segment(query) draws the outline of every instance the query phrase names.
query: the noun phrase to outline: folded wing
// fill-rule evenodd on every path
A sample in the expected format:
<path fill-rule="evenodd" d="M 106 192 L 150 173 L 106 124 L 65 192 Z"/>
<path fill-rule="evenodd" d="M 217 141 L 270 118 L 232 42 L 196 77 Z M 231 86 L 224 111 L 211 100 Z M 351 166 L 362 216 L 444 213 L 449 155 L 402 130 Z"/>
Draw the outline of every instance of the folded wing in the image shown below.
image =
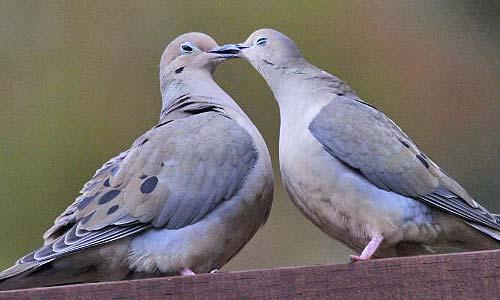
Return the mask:
<path fill-rule="evenodd" d="M 500 221 L 477 203 L 472 198 L 459 184 L 442 170 L 422 152 L 404 132 L 392 121 L 382 113 L 373 107 L 359 100 L 345 97 L 335 97 L 331 103 L 325 106 L 310 124 L 309 128 L 314 137 L 321 143 L 326 151 L 353 169 L 357 171 L 379 188 L 417 199 L 468 221 L 496 230 L 500 230 Z"/>
<path fill-rule="evenodd" d="M 159 124 L 136 140 L 128 151 L 123 152 L 106 163 L 83 188 L 79 197 L 56 220 L 54 226 L 44 234 L 45 246 L 19 259 L 18 264 L 31 264 L 37 267 L 56 258 L 122 238 L 153 227 L 176 229 L 198 222 L 224 201 L 229 201 L 237 194 L 245 179 L 257 160 L 258 153 L 254 146 L 252 137 L 240 126 L 223 112 L 222 108 L 212 106 L 206 107 L 199 103 L 184 106 L 179 118 L 168 120 Z"/>

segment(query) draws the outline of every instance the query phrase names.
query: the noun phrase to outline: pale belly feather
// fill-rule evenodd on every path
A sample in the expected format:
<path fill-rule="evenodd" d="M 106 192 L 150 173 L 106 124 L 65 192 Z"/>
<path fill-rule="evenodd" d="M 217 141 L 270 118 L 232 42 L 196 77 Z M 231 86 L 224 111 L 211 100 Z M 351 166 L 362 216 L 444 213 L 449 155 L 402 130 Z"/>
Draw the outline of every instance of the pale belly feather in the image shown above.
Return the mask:
<path fill-rule="evenodd" d="M 293 132 L 293 136 L 280 136 L 280 166 L 284 185 L 296 206 L 316 225 L 332 237 L 355 249 L 362 249 L 373 236 L 382 235 L 387 244 L 394 244 L 402 240 L 409 240 L 417 242 L 431 241 L 437 238 L 440 229 L 438 225 L 433 225 L 434 212 L 429 207 L 413 199 L 380 189 L 368 182 L 365 178 L 330 155 L 310 133 L 307 127 L 297 128 L 302 125 L 295 123 L 293 130 L 286 131 Z"/>

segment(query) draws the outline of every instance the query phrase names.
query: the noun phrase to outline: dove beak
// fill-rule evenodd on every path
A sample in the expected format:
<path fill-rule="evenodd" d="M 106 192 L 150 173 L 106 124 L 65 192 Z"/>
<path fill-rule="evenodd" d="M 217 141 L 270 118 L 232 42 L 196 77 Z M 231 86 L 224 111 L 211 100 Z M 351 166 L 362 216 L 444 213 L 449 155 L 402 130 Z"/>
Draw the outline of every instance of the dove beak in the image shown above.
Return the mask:
<path fill-rule="evenodd" d="M 241 49 L 243 49 L 238 46 L 240 45 L 232 44 L 225 44 L 227 45 L 220 46 L 208 51 L 208 53 L 211 53 L 216 54 L 221 58 L 237 58 L 241 57 Z"/>

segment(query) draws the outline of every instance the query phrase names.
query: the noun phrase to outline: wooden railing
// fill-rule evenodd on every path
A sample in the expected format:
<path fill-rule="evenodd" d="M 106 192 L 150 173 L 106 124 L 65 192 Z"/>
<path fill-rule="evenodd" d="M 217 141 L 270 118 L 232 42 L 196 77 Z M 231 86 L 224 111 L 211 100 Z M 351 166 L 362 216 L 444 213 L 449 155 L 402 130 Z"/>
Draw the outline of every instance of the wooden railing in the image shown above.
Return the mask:
<path fill-rule="evenodd" d="M 366 262 L 359 262 L 351 264 L 327 265 L 275 269 L 198 275 L 190 277 L 175 277 L 113 282 L 85 284 L 0 292 L 0 299 L 89 299 L 93 300 L 110 299 L 229 299 L 366 299 L 500 299 L 500 250 L 490 251 L 374 260 Z"/>

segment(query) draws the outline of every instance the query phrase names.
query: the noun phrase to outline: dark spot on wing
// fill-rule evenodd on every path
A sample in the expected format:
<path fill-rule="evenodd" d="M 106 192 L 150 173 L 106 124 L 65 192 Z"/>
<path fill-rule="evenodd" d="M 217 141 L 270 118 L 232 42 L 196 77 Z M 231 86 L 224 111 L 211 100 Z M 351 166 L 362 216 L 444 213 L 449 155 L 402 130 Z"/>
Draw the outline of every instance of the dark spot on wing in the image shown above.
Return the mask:
<path fill-rule="evenodd" d="M 115 197 L 119 195 L 121 191 L 117 189 L 115 189 L 106 193 L 98 200 L 98 204 L 102 204 L 101 205 L 109 202 L 115 198 Z"/>
<path fill-rule="evenodd" d="M 410 148 L 410 146 L 406 141 L 399 139 L 398 139 L 403 146 L 407 148 Z"/>
<path fill-rule="evenodd" d="M 184 67 L 181 67 L 175 70 L 176 75 L 177 74 L 182 73 L 182 72 L 184 69 Z"/>
<path fill-rule="evenodd" d="M 104 181 L 103 186 L 108 187 L 110 187 L 109 178 L 108 178 Z"/>
<path fill-rule="evenodd" d="M 95 198 L 95 197 L 99 195 L 99 193 L 96 194 L 92 196 L 86 197 L 79 201 L 77 204 L 78 209 L 82 210 L 88 206 Z"/>
<path fill-rule="evenodd" d="M 422 155 L 419 154 L 417 155 L 416 156 L 424 166 L 425 166 L 428 170 L 430 166 L 429 164 L 426 160 Z"/>
<path fill-rule="evenodd" d="M 112 214 L 113 213 L 118 210 L 119 206 L 120 205 L 114 205 L 108 209 L 107 214 L 108 215 Z"/>
<path fill-rule="evenodd" d="M 158 178 L 156 176 L 152 176 L 144 181 L 141 186 L 140 189 L 142 193 L 147 194 L 151 193 L 155 188 L 158 182 Z"/>
<path fill-rule="evenodd" d="M 91 218 L 95 212 L 96 211 L 92 212 L 81 219 L 80 222 L 82 224 L 86 224 Z"/>

